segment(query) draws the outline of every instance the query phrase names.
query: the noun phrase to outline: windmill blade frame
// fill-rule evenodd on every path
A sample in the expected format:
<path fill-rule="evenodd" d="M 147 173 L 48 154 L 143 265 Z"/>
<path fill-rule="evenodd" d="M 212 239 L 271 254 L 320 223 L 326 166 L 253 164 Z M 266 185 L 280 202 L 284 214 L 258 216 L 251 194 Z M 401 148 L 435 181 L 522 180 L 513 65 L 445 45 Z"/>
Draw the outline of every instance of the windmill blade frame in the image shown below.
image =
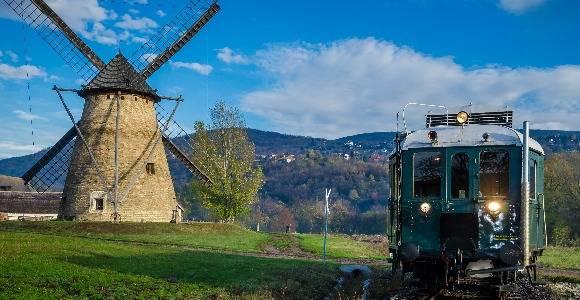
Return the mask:
<path fill-rule="evenodd" d="M 213 181 L 204 173 L 202 169 L 193 162 L 189 157 L 193 153 L 192 138 L 170 115 L 170 113 L 158 103 L 156 107 L 158 123 L 160 128 L 165 148 L 178 160 L 199 180 L 205 185 L 209 186 L 213 185 Z"/>
<path fill-rule="evenodd" d="M 177 222 L 181 216 L 166 155 L 174 155 L 201 183 L 211 186 L 212 182 L 194 162 L 191 157 L 193 149 L 190 135 L 172 119 L 177 107 L 169 115 L 164 113 L 160 96 L 146 82 L 149 77 L 188 43 L 220 9 L 216 0 L 188 0 L 186 6 L 151 40 L 138 50 L 130 63 L 121 52 L 105 64 L 81 38 L 42 0 L 2 0 L 28 24 L 88 83 L 79 90 L 53 87 L 74 126 L 30 169 L 23 176 L 24 181 L 41 193 L 47 191 L 67 172 L 59 218 L 100 221 L 111 220 L 118 222 L 121 218 L 132 221 Z M 73 92 L 86 100 L 81 119 L 78 124 L 60 92 Z M 143 62 L 141 52 L 152 50 L 159 54 L 154 60 Z M 128 194 L 123 203 L 123 212 L 119 211 L 119 186 L 124 195 Z M 112 177 L 114 181 L 112 193 L 108 183 Z M 123 176 L 133 171 L 140 176 Z M 162 142 L 165 147 L 155 147 Z M 108 112 L 116 112 L 114 118 Z M 139 192 L 130 193 L 133 189 Z"/>
<path fill-rule="evenodd" d="M 148 78 L 189 42 L 221 9 L 216 1 L 189 0 L 187 5 L 183 8 L 155 35 L 148 41 L 141 46 L 131 57 L 130 62 L 140 71 L 144 78 Z M 209 2 L 207 9 L 202 9 L 201 2 Z"/>
<path fill-rule="evenodd" d="M 96 53 L 85 43 L 82 40 L 43 0 L 3 0 L 21 19 L 37 32 L 40 37 L 71 67 L 72 67 L 79 76 L 87 82 L 97 74 L 105 65 Z"/>
<path fill-rule="evenodd" d="M 74 126 L 66 132 L 64 136 L 47 151 L 22 177 L 25 183 L 26 184 L 39 193 L 44 193 L 54 186 L 54 185 L 68 170 L 77 132 Z"/>
<path fill-rule="evenodd" d="M 185 153 L 181 151 L 179 147 L 164 134 L 163 133 L 162 138 L 163 143 L 168 151 L 186 167 L 195 177 L 205 185 L 209 187 L 214 184 L 212 180 L 189 159 Z"/>

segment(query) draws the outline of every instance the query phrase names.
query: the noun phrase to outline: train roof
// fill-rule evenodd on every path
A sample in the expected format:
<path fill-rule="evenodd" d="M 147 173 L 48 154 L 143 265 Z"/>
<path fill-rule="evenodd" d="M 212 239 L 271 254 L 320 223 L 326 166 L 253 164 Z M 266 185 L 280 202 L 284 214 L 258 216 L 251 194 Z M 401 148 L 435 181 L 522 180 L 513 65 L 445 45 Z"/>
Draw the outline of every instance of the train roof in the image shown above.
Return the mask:
<path fill-rule="evenodd" d="M 512 128 L 495 125 L 488 125 L 472 124 L 464 126 L 439 126 L 418 130 L 407 135 L 403 141 L 401 148 L 405 150 L 417 148 L 429 148 L 433 147 L 437 148 L 471 146 L 511 145 L 522 146 L 523 142 L 523 134 Z M 540 144 L 530 137 L 529 144 L 531 149 L 543 155 L 544 151 Z M 437 143 L 432 143 L 428 136 L 429 131 L 435 131 L 437 134 Z M 484 132 L 488 134 L 488 140 L 484 141 L 483 136 Z"/>

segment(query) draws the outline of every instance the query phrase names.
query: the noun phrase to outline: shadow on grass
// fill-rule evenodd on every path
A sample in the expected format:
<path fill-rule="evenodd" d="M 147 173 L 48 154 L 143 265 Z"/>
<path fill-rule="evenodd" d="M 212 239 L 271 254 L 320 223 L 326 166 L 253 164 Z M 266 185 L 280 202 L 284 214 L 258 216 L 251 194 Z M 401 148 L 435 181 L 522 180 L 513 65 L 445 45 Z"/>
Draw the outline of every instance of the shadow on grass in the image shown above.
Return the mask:
<path fill-rule="evenodd" d="M 303 261 L 252 257 L 229 254 L 191 251 L 179 251 L 127 256 L 104 255 L 94 252 L 84 256 L 78 256 L 68 257 L 66 262 L 89 268 L 109 270 L 123 274 L 138 275 L 164 280 L 170 283 L 183 284 L 193 284 L 213 289 L 224 289 L 236 294 L 242 294 L 253 293 L 257 291 L 267 291 L 276 297 L 303 299 L 310 298 L 323 298 L 332 288 L 338 273 L 335 266 Z M 289 297 L 289 292 L 294 295 Z"/>

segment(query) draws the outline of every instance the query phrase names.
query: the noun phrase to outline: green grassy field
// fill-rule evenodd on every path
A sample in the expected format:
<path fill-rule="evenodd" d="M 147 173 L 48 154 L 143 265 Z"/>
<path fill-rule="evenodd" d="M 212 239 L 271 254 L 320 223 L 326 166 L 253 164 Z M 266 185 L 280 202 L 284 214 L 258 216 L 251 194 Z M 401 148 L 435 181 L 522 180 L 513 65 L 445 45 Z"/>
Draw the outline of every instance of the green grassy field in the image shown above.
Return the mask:
<path fill-rule="evenodd" d="M 386 256 L 388 249 L 375 246 L 362 242 L 354 241 L 346 235 L 332 234 L 327 237 L 327 253 L 328 257 L 335 258 L 369 259 L 386 259 Z M 319 234 L 299 234 L 297 237 L 301 248 L 318 256 L 323 255 L 323 237 Z"/>
<path fill-rule="evenodd" d="M 52 222 L 0 222 L 0 299 L 27 298 L 145 298 L 228 299 L 232 298 L 251 299 L 269 299 L 273 298 L 302 299 L 322 298 L 330 293 L 339 275 L 338 266 L 332 259 L 385 259 L 386 249 L 382 246 L 354 240 L 345 235 L 330 235 L 328 241 L 328 263 L 318 260 L 322 254 L 322 236 L 317 234 L 273 234 L 250 231 L 235 225 L 206 223 L 179 224 L 125 223 L 120 224 L 102 223 Z M 579 270 L 580 252 L 578 248 L 548 248 L 540 259 L 541 265 L 552 268 Z M 566 277 L 570 275 L 557 273 L 546 276 Z M 279 256 L 292 256 L 295 258 L 284 258 Z"/>
<path fill-rule="evenodd" d="M 559 247 L 548 247 L 544 252 L 543 256 L 539 257 L 539 264 L 546 267 L 564 269 L 571 269 L 580 270 L 580 248 L 570 247 L 571 248 Z"/>
<path fill-rule="evenodd" d="M 322 298 L 330 293 L 339 275 L 338 265 L 331 261 L 325 263 L 319 260 L 322 252 L 322 236 L 305 234 L 273 234 L 250 231 L 236 225 L 205 223 L 179 224 L 129 223 L 116 224 L 49 221 L 51 222 L 0 222 L 0 298 L 123 298 L 190 298 L 195 299 L 218 298 L 230 298 L 269 299 L 273 298 L 300 299 Z M 329 258 L 365 259 L 384 258 L 383 250 L 342 235 L 331 235 L 328 240 Z M 290 260 L 279 256 L 294 256 Z"/>
<path fill-rule="evenodd" d="M 83 238 L 20 232 L 0 232 L 0 299 L 21 298 L 89 298 L 93 299 L 110 298 L 189 298 L 193 299 L 220 298 L 295 298 L 300 299 L 319 298 L 329 294 L 338 276 L 337 266 L 332 263 L 294 259 L 276 259 L 203 251 L 192 251 L 156 245 L 131 244 Z"/>
<path fill-rule="evenodd" d="M 142 223 L 130 223 L 114 224 L 105 222 L 101 223 L 67 222 L 49 221 L 51 222 L 8 222 L 0 223 L 0 230 L 9 231 L 34 232 L 46 234 L 72 236 L 119 241 L 138 242 L 166 245 L 186 246 L 198 248 L 244 252 L 259 252 L 263 243 L 267 242 L 270 237 L 266 234 L 253 232 L 231 224 L 198 223 L 188 224 Z"/>
<path fill-rule="evenodd" d="M 248 230 L 232 224 L 199 223 L 181 224 L 146 223 L 125 223 L 119 224 L 103 223 L 61 222 L 52 221 L 48 222 L 0 222 L 0 231 L 29 232 L 66 236 L 72 236 L 95 239 L 165 245 L 249 253 L 262 253 L 273 247 L 283 254 L 287 248 L 294 246 L 299 249 L 293 249 L 292 255 L 310 257 L 315 256 L 322 257 L 323 235 L 297 234 L 270 234 Z M 353 240 L 343 235 L 330 235 L 328 242 L 328 258 L 360 259 L 386 259 L 386 250 L 370 246 L 366 243 Z"/>

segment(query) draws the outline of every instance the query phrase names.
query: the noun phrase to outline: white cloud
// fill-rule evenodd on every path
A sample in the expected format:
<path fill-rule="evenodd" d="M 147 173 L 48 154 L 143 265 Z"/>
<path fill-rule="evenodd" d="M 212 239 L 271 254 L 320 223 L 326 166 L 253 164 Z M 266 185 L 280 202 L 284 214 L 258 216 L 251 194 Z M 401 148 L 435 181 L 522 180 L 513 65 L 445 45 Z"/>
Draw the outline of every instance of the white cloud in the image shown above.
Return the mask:
<path fill-rule="evenodd" d="M 162 10 L 157 10 L 156 13 L 159 17 L 165 17 L 167 14 Z"/>
<path fill-rule="evenodd" d="M 544 0 L 500 0 L 498 5 L 503 9 L 513 14 L 521 14 L 532 9 L 541 5 L 546 1 Z"/>
<path fill-rule="evenodd" d="M 514 108 L 517 127 L 524 118 L 534 122 L 534 128 L 576 129 L 580 128 L 580 73 L 580 65 L 566 65 L 544 69 L 523 67 L 515 68 L 492 66 L 468 69 L 456 63 L 449 57 L 433 57 L 384 41 L 369 38 L 343 40 L 321 45 L 301 44 L 273 46 L 257 52 L 252 58 L 257 64 L 259 70 L 272 84 L 264 88 L 247 93 L 241 100 L 242 109 L 268 120 L 278 131 L 315 136 L 336 137 L 363 132 L 395 130 L 395 113 L 408 102 L 418 102 L 440 104 L 455 107 L 471 103 L 495 109 L 507 106 Z M 409 112 L 409 122 L 416 128 L 423 124 L 423 111 Z"/>
<path fill-rule="evenodd" d="M 190 63 L 186 62 L 178 62 L 170 61 L 170 65 L 175 68 L 184 68 L 192 70 L 202 75 L 208 75 L 212 72 L 213 68 L 211 65 L 201 64 L 194 62 Z"/>
<path fill-rule="evenodd" d="M 110 23 L 118 18 L 118 14 L 113 10 L 101 6 L 98 0 L 46 0 L 47 3 L 69 26 L 83 38 L 106 45 L 116 45 L 123 41 L 134 41 L 132 38 L 132 33 L 126 30 L 139 30 L 144 27 L 146 29 L 158 26 L 153 20 L 146 18 L 133 18 L 127 14 L 124 15 L 122 20 L 116 23 L 118 28 L 125 29 L 125 31 L 118 32 L 106 26 Z M 0 18 L 6 18 L 16 20 L 21 20 L 2 2 L 0 2 Z M 141 0 L 131 1 L 131 4 L 147 4 L 147 1 Z M 137 10 L 133 9 L 128 10 L 134 14 Z"/>
<path fill-rule="evenodd" d="M 121 18 L 122 21 L 115 23 L 115 26 L 123 29 L 132 30 L 136 30 L 141 31 L 158 27 L 158 24 L 153 20 L 147 17 L 135 18 L 128 14 L 124 14 Z"/>
<path fill-rule="evenodd" d="M 0 79 L 10 80 L 11 79 L 26 79 L 28 73 L 29 78 L 38 77 L 45 77 L 47 76 L 46 72 L 42 69 L 36 66 L 31 65 L 13 66 L 6 64 L 0 63 Z"/>
<path fill-rule="evenodd" d="M 86 38 L 99 42 L 107 44 L 110 40 L 111 36 L 111 32 L 104 28 L 102 22 L 116 17 L 116 13 L 114 11 L 110 11 L 101 6 L 97 0 L 87 0 L 83 1 L 67 0 L 48 0 L 47 3 L 71 28 Z M 99 34 L 106 34 L 106 38 L 99 38 Z"/>
<path fill-rule="evenodd" d="M 244 56 L 240 54 L 234 54 L 234 51 L 228 47 L 225 47 L 218 50 L 217 58 L 220 60 L 228 64 L 244 64 L 249 62 L 247 57 Z"/>
<path fill-rule="evenodd" d="M 0 141 L 0 159 L 30 154 L 37 152 L 43 149 L 43 146 L 38 145 L 26 144 L 22 144 L 16 143 L 12 141 Z"/>
<path fill-rule="evenodd" d="M 147 39 L 142 37 L 137 36 L 133 36 L 131 39 L 132 42 L 140 44 L 143 44 L 147 42 Z"/>
<path fill-rule="evenodd" d="M 142 61 L 150 63 L 151 62 L 156 58 L 157 58 L 158 54 L 152 53 L 146 53 L 142 55 L 141 58 Z"/>
<path fill-rule="evenodd" d="M 140 13 L 140 11 L 136 9 L 131 8 L 127 10 L 129 11 L 128 12 L 132 14 L 135 14 L 136 15 Z"/>
<path fill-rule="evenodd" d="M 52 82 L 59 81 L 62 79 L 59 76 L 55 75 L 51 75 L 47 77 L 45 81 Z"/>
<path fill-rule="evenodd" d="M 18 118 L 22 120 L 28 121 L 37 120 L 45 120 L 47 119 L 43 117 L 32 113 L 20 110 L 14 110 L 13 112 L 16 116 Z"/>
<path fill-rule="evenodd" d="M 80 86 L 81 85 L 87 85 L 87 81 L 83 79 L 79 79 L 81 78 L 75 80 L 75 84 Z"/>
<path fill-rule="evenodd" d="M 85 38 L 92 40 L 105 45 L 114 45 L 118 44 L 120 39 L 116 32 L 112 30 L 107 28 L 101 23 L 94 23 L 90 31 L 85 31 L 82 33 Z"/>
<path fill-rule="evenodd" d="M 10 50 L 9 50 L 4 53 L 8 56 L 9 56 L 10 60 L 15 63 L 18 62 L 19 58 L 19 56 L 14 52 Z"/>

